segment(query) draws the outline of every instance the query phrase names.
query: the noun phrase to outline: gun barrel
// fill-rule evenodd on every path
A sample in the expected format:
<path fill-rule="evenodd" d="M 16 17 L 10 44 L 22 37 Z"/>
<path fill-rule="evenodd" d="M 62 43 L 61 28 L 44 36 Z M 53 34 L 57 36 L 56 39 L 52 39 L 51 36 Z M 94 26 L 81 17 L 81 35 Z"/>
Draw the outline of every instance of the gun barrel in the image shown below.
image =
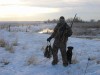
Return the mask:
<path fill-rule="evenodd" d="M 71 29 L 72 27 L 72 26 L 76 17 L 77 13 L 76 13 L 73 20 L 71 24 Z"/>

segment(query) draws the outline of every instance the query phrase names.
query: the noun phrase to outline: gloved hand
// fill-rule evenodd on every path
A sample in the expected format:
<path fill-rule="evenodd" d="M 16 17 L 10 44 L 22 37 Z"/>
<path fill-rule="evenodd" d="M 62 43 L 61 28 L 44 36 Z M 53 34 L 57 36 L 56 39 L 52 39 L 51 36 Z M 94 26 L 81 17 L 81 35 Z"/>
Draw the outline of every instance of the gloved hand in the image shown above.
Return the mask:
<path fill-rule="evenodd" d="M 52 38 L 53 37 L 49 37 L 50 38 L 46 38 L 48 39 L 46 40 L 50 42 Z"/>

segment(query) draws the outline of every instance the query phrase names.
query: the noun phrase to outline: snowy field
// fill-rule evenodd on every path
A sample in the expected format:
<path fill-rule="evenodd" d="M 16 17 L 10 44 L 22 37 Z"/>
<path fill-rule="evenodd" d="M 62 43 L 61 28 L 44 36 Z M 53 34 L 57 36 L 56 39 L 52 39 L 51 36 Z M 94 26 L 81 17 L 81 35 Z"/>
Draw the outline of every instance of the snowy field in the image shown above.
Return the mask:
<path fill-rule="evenodd" d="M 44 58 L 43 52 L 44 52 L 45 47 L 47 44 L 46 39 L 51 35 L 45 34 L 43 34 L 36 32 L 39 31 L 41 27 L 41 29 L 46 28 L 48 28 L 48 26 L 47 26 L 43 25 L 39 27 L 35 26 L 29 28 L 30 31 L 29 32 L 7 32 L 9 31 L 5 30 L 6 29 L 0 30 L 0 75 L 100 75 L 100 40 L 91 40 L 78 38 L 70 37 L 68 42 L 68 46 L 72 46 L 74 47 L 73 54 L 73 58 L 72 60 L 73 64 L 69 65 L 66 67 L 65 68 L 62 64 L 62 61 L 60 51 L 58 54 L 59 58 L 59 62 L 57 65 L 53 66 L 51 65 L 52 59 L 52 58 L 50 59 Z M 20 29 L 27 29 L 24 27 L 20 27 Z M 86 68 L 88 62 L 88 65 L 87 70 Z M 90 58 L 89 62 L 88 59 L 88 58 Z M 30 30 L 35 30 L 33 31 Z M 53 44 L 53 39 L 52 42 Z M 86 70 L 86 74 L 85 71 Z"/>

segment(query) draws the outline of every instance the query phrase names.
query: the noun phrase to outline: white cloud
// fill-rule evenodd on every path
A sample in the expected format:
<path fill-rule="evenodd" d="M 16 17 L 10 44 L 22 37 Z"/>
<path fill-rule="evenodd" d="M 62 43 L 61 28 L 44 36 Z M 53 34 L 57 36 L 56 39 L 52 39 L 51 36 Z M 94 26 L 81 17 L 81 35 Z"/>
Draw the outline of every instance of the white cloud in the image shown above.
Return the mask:
<path fill-rule="evenodd" d="M 51 15 L 45 18 L 52 18 L 57 17 L 61 15 L 68 16 L 68 17 L 73 16 L 74 13 L 78 12 L 78 14 L 81 14 L 82 18 L 88 17 L 87 16 L 87 14 L 90 14 L 90 18 L 92 16 L 97 19 L 96 16 L 99 16 L 100 17 L 99 15 L 100 11 L 99 9 L 100 5 L 100 0 L 0 0 L 0 17 L 23 17 L 27 16 L 25 17 L 36 16 L 41 15 L 41 17 L 44 16 L 42 17 L 49 15 Z M 86 14 L 85 15 L 85 16 L 82 15 Z"/>
<path fill-rule="evenodd" d="M 21 0 L 0 0 L 0 5 L 7 4 L 20 4 L 21 2 Z"/>
<path fill-rule="evenodd" d="M 13 5 L 11 6 L 11 5 L 10 6 L 2 6 L 0 7 L 0 19 L 4 19 L 5 18 L 6 20 L 10 20 L 11 19 L 11 20 L 14 20 L 19 18 L 19 21 L 21 18 L 22 20 L 26 20 L 26 19 L 28 20 L 28 19 L 31 20 L 33 17 L 39 17 L 39 15 L 47 14 L 47 13 L 56 13 L 56 12 L 59 12 L 59 9 L 56 8 L 48 8 L 48 7 L 30 7 L 30 6 L 18 6 L 18 5 Z M 30 16 L 30 19 L 29 19 Z M 27 17 L 28 17 L 28 18 Z"/>

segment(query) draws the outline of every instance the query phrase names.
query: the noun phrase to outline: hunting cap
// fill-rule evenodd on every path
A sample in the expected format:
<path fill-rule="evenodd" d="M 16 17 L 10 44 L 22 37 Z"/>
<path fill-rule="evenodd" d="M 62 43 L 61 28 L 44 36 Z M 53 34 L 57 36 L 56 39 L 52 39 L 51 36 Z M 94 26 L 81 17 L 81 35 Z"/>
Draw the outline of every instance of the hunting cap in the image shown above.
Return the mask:
<path fill-rule="evenodd" d="M 62 15 L 60 18 L 61 19 L 65 19 Z"/>

